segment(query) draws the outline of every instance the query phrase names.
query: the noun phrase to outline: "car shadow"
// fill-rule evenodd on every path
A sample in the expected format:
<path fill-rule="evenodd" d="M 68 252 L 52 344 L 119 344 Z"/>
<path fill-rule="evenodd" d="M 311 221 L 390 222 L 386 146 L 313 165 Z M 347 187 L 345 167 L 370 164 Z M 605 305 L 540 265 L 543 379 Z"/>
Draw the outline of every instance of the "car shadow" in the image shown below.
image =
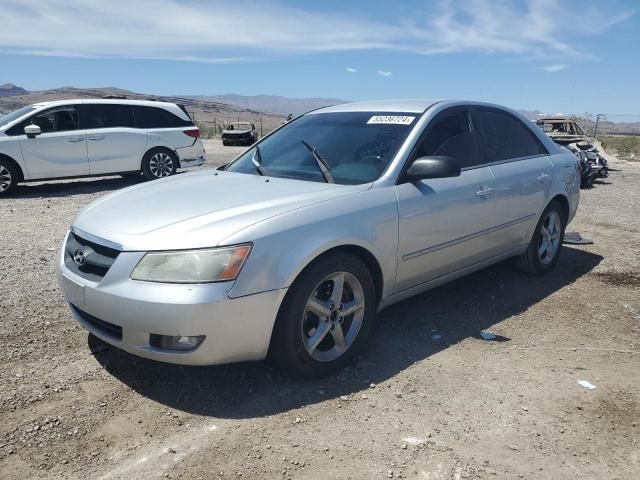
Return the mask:
<path fill-rule="evenodd" d="M 377 315 L 366 350 L 357 361 L 335 376 L 319 380 L 305 380 L 293 377 L 266 362 L 258 362 L 205 367 L 191 367 L 166 364 L 136 357 L 109 345 L 89 334 L 88 344 L 96 359 L 111 375 L 145 397 L 170 407 L 190 413 L 221 418 L 250 418 L 271 415 L 367 389 L 371 383 L 380 383 L 411 366 L 463 340 L 471 338 L 487 341 L 480 333 L 508 318 L 525 311 L 538 302 L 590 272 L 602 260 L 601 256 L 575 248 L 565 247 L 554 272 L 541 276 L 529 276 L 516 271 L 510 262 L 504 262 L 477 272 L 387 308 Z M 510 339 L 502 335 L 488 340 L 509 344 Z"/>
<path fill-rule="evenodd" d="M 88 178 L 30 183 L 19 184 L 18 189 L 14 196 L 17 198 L 55 198 L 81 194 L 88 194 L 112 191 L 145 182 L 146 181 L 142 175 L 118 176 Z"/>

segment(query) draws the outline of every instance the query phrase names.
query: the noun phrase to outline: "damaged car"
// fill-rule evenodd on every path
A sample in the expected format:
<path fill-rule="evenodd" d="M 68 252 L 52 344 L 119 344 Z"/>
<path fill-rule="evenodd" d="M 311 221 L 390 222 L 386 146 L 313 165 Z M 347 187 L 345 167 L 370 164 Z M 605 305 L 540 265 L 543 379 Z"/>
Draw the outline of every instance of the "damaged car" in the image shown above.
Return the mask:
<path fill-rule="evenodd" d="M 590 188 L 595 180 L 599 178 L 607 178 L 609 174 L 608 169 L 608 163 L 604 152 L 599 149 L 595 139 L 587 135 L 582 128 L 574 119 L 561 116 L 556 117 L 544 117 L 537 120 L 536 124 L 556 143 L 567 148 L 580 160 L 581 170 L 581 188 Z"/>
<path fill-rule="evenodd" d="M 236 145 L 249 146 L 254 144 L 258 138 L 256 128 L 254 124 L 247 122 L 234 122 L 227 125 L 222 132 L 222 142 L 224 146 Z"/>

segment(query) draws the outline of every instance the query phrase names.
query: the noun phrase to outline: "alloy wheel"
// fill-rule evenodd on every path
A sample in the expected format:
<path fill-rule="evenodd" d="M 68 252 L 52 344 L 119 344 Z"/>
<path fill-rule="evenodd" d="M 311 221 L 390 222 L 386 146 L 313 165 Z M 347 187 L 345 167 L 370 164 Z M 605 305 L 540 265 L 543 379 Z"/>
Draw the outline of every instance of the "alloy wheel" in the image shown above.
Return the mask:
<path fill-rule="evenodd" d="M 560 216 L 556 211 L 552 210 L 547 213 L 547 214 L 543 223 L 540 229 L 540 233 L 539 237 L 537 250 L 539 259 L 544 265 L 551 263 L 555 257 L 558 251 L 560 245 L 561 229 L 562 228 Z"/>
<path fill-rule="evenodd" d="M 164 152 L 158 152 L 153 155 L 150 160 L 149 165 L 149 169 L 153 176 L 160 178 L 169 176 L 173 173 L 173 169 L 174 165 L 173 160 L 171 156 Z"/>
<path fill-rule="evenodd" d="M 4 192 L 10 188 L 13 182 L 12 176 L 8 169 L 4 166 L 0 164 L 0 192 Z"/>
<path fill-rule="evenodd" d="M 365 310 L 365 298 L 363 288 L 359 280 L 349 272 L 336 272 L 323 279 L 314 289 L 305 306 L 302 318 L 302 340 L 305 348 L 311 357 L 320 362 L 327 362 L 335 360 L 344 354 L 354 343 L 362 326 Z"/>

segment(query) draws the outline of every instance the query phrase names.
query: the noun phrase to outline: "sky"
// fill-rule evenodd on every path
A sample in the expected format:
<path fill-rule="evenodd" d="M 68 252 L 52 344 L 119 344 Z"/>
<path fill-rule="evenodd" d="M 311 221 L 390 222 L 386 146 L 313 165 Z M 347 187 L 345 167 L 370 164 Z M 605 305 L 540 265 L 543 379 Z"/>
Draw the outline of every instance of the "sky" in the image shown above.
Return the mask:
<path fill-rule="evenodd" d="M 265 94 L 292 97 L 323 97 L 356 100 L 391 98 L 449 98 L 488 101 L 519 109 L 538 110 L 547 113 L 607 113 L 612 121 L 640 121 L 640 0 L 351 0 L 299 1 L 113 0 L 0 0 L 3 27 L 0 31 L 0 83 L 14 83 L 31 91 L 65 86 L 88 87 L 112 86 L 157 95 Z"/>

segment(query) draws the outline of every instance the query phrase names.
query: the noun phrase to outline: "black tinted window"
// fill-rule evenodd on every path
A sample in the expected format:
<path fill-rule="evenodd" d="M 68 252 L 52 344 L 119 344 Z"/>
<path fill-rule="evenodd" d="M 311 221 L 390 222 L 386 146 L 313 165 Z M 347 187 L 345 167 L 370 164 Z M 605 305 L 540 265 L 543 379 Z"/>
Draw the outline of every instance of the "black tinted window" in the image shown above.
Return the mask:
<path fill-rule="evenodd" d="M 518 119 L 506 113 L 494 110 L 479 110 L 475 113 L 476 127 L 479 132 L 487 163 L 491 162 L 543 154 L 547 153 L 544 147 L 533 133 Z"/>
<path fill-rule="evenodd" d="M 134 127 L 133 114 L 133 107 L 128 105 L 114 104 L 86 104 L 83 108 L 83 116 L 82 114 L 83 127 L 87 129 L 105 128 L 118 127 Z"/>
<path fill-rule="evenodd" d="M 425 156 L 447 156 L 453 158 L 458 164 L 462 168 L 474 165 L 478 163 L 478 158 L 474 135 L 470 130 L 469 125 L 468 116 L 465 111 L 458 111 L 456 112 L 446 113 L 433 120 L 428 127 L 427 133 L 420 142 L 414 155 L 415 158 Z"/>
<path fill-rule="evenodd" d="M 162 108 L 145 106 L 136 106 L 134 109 L 136 126 L 140 128 L 171 128 L 188 126 L 192 126 L 194 124 L 189 120 L 185 120 Z"/>

